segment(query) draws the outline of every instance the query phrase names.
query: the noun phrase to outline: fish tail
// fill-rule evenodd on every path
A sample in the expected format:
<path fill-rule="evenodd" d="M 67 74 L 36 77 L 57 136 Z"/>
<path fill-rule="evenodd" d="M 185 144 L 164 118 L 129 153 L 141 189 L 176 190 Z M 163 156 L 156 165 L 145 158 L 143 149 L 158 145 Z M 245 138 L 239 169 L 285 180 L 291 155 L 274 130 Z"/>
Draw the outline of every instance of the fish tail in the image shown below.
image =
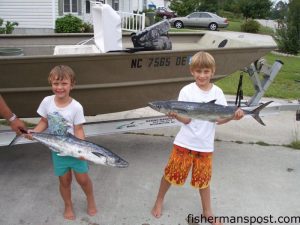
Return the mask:
<path fill-rule="evenodd" d="M 12 140 L 8 146 L 12 146 L 13 145 L 17 142 L 20 137 L 22 137 L 22 135 L 16 135 L 13 140 Z M 20 130 L 23 134 L 27 134 L 29 133 L 25 130 L 24 129 L 20 129 Z"/>
<path fill-rule="evenodd" d="M 259 115 L 260 111 L 268 105 L 274 101 L 270 101 L 268 102 L 267 102 L 259 106 L 253 110 L 251 112 L 252 117 L 259 123 L 265 126 L 265 123 L 264 123 Z"/>

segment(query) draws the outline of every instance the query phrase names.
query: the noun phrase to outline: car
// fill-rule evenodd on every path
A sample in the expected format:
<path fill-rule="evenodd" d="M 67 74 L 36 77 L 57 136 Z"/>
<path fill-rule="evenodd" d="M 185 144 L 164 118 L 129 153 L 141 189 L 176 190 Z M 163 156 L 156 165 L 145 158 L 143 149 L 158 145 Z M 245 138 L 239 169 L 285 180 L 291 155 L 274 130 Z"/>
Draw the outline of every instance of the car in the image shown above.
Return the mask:
<path fill-rule="evenodd" d="M 184 17 L 179 17 L 173 18 L 169 20 L 170 24 L 176 28 L 179 29 L 186 27 L 202 27 L 207 28 L 210 30 L 215 31 L 219 28 L 224 28 L 228 26 L 229 24 L 226 18 L 223 18 L 213 13 L 207 12 L 194 12 Z"/>
<path fill-rule="evenodd" d="M 156 16 L 166 19 L 168 19 L 176 17 L 176 13 L 173 11 L 166 9 L 168 8 L 162 7 L 158 7 L 156 10 Z"/>

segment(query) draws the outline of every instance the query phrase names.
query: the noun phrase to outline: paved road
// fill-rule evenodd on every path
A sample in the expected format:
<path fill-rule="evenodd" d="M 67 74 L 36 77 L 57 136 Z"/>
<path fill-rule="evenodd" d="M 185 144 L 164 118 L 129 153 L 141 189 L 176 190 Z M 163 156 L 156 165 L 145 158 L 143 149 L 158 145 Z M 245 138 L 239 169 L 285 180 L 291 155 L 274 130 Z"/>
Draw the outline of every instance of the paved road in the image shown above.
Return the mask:
<path fill-rule="evenodd" d="M 62 217 L 63 205 L 58 192 L 58 182 L 52 171 L 49 150 L 37 144 L 15 146 L 11 149 L 0 147 L 0 224 L 11 225 L 63 225 L 67 224 L 80 225 L 182 225 L 188 224 L 185 220 L 188 214 L 199 215 L 201 210 L 198 193 L 187 184 L 183 187 L 173 187 L 167 195 L 163 218 L 156 220 L 149 214 L 155 199 L 163 168 L 167 160 L 173 137 L 133 134 L 119 134 L 117 135 L 103 136 L 91 139 L 109 148 L 130 162 L 130 167 L 126 169 L 118 169 L 95 165 L 90 165 L 90 175 L 94 183 L 94 187 L 99 213 L 94 217 L 87 217 L 85 197 L 75 181 L 72 187 L 75 210 L 77 217 L 74 222 L 65 221 Z M 238 144 L 231 142 L 217 141 L 214 162 L 214 171 L 212 183 L 212 202 L 216 215 L 229 216 L 258 216 L 271 215 L 275 217 L 300 215 L 300 178 L 300 151 L 282 147 L 252 145 L 248 144 Z"/>
<path fill-rule="evenodd" d="M 278 22 L 277 22 L 274 20 L 257 19 L 256 19 L 257 22 L 259 22 L 259 24 L 265 27 L 268 27 L 274 30 L 276 30 L 278 27 Z"/>
<path fill-rule="evenodd" d="M 130 162 L 129 168 L 119 169 L 95 165 L 90 165 L 90 175 L 93 181 L 99 212 L 95 217 L 89 217 L 86 213 L 86 204 L 84 195 L 75 181 L 72 187 L 75 212 L 78 218 L 73 222 L 65 221 L 62 216 L 63 206 L 58 190 L 58 179 L 53 175 L 49 149 L 38 144 L 20 145 L 9 148 L 0 147 L 0 224 L 11 225 L 63 225 L 67 224 L 80 225 L 188 225 L 185 219 L 190 213 L 198 217 L 201 211 L 198 192 L 187 184 L 181 188 L 173 187 L 167 195 L 163 218 L 157 220 L 150 215 L 150 211 L 155 199 L 163 169 L 167 161 L 174 136 L 178 131 L 178 127 L 169 128 L 138 131 L 138 133 L 103 136 L 90 139 L 109 148 Z M 216 214 L 222 216 L 274 216 L 276 220 L 280 216 L 300 216 L 300 151 L 281 146 L 300 137 L 300 122 L 295 122 L 295 112 L 284 112 L 278 115 L 263 117 L 263 121 L 268 125 L 264 127 L 251 118 L 245 118 L 237 122 L 233 121 L 227 124 L 217 127 L 216 138 L 216 150 L 214 160 L 214 171 L 212 183 L 212 203 Z M 144 109 L 131 112 L 123 113 L 124 118 L 143 116 L 151 116 L 153 112 Z M 258 141 L 270 144 L 270 146 L 252 145 Z M 110 115 L 101 115 L 101 119 L 112 119 Z"/>

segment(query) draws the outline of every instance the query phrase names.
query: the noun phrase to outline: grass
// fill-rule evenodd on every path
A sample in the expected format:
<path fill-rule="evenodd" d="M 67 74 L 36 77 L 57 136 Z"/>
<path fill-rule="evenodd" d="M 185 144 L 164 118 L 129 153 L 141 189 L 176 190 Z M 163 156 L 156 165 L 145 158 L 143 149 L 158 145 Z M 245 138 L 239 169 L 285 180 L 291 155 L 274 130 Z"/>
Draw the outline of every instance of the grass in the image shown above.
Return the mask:
<path fill-rule="evenodd" d="M 266 97 L 270 97 L 286 99 L 299 99 L 300 95 L 300 83 L 294 80 L 300 80 L 300 58 L 296 57 L 279 56 L 272 53 L 269 53 L 264 57 L 269 65 L 272 65 L 276 60 L 280 60 L 284 63 L 279 73 L 274 80 L 267 91 L 264 96 Z M 236 72 L 229 76 L 215 83 L 222 88 L 225 94 L 231 94 L 235 95 L 239 80 L 239 76 L 241 72 Z M 254 93 L 254 89 L 251 81 L 248 74 L 244 73 L 243 86 L 243 92 L 245 96 L 252 96 Z"/>
<path fill-rule="evenodd" d="M 37 124 L 32 123 L 22 120 L 26 126 L 26 127 L 30 128 L 34 128 Z M 0 119 L 0 125 L 7 126 L 9 126 L 9 124 L 6 120 L 2 119 Z"/>
<path fill-rule="evenodd" d="M 234 19 L 229 21 L 229 26 L 226 28 L 219 28 L 220 31 L 232 31 L 241 32 L 241 24 L 245 21 L 242 19 Z M 177 29 L 172 27 L 170 30 L 170 32 L 193 32 L 198 31 L 196 32 L 203 30 L 209 30 L 205 28 L 189 28 Z M 269 28 L 270 27 L 261 26 L 259 32 L 261 34 L 275 35 L 273 29 Z"/>
<path fill-rule="evenodd" d="M 289 147 L 300 150 L 300 141 L 294 141 L 287 147 Z"/>

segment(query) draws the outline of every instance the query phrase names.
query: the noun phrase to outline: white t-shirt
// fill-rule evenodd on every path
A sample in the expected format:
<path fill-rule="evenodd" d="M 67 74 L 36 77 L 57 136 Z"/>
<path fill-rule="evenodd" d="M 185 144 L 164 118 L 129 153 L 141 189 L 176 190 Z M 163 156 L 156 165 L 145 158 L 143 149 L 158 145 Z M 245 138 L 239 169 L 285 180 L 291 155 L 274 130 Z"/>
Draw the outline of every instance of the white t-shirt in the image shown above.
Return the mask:
<path fill-rule="evenodd" d="M 56 106 L 55 101 L 54 102 L 55 95 L 51 95 L 53 96 L 48 96 L 44 98 L 39 107 L 37 111 L 38 114 L 43 117 L 47 118 L 48 122 L 48 128 L 51 133 L 60 134 L 67 132 L 74 134 L 74 125 L 84 124 L 85 120 L 85 119 L 82 105 L 77 101 L 74 99 L 66 106 L 62 108 Z"/>
<path fill-rule="evenodd" d="M 174 144 L 192 150 L 200 152 L 214 152 L 214 146 L 215 128 L 216 124 L 213 122 L 205 121 L 197 119 L 192 119 L 190 123 L 186 125 L 184 123 L 182 126 L 174 141 Z M 179 94 L 178 101 L 199 102 L 201 103 L 216 100 L 215 104 L 228 105 L 224 95 L 222 90 L 220 88 L 213 84 L 212 88 L 208 91 L 204 91 L 199 88 L 195 82 L 182 88 Z"/>

